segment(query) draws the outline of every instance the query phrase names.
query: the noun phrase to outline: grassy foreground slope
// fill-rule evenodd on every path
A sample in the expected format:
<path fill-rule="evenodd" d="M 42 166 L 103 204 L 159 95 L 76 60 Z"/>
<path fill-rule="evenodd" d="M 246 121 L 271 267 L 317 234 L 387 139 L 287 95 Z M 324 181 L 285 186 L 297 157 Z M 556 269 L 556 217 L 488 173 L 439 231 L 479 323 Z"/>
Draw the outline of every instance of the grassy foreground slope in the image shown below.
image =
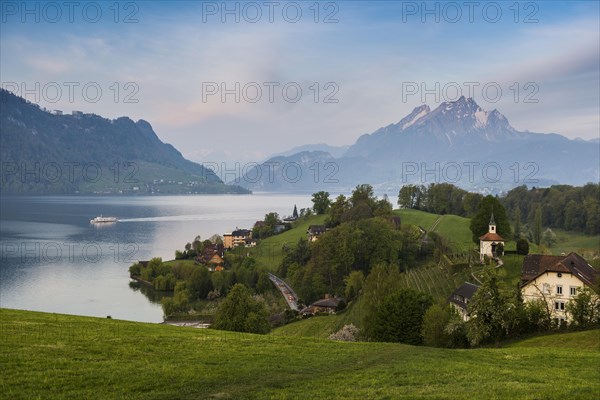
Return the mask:
<path fill-rule="evenodd" d="M 586 399 L 597 398 L 600 393 L 600 351 L 591 350 L 532 347 L 498 349 L 450 350 L 381 343 L 341 343 L 317 339 L 248 335 L 170 326 L 0 309 L 0 360 L 3 372 L 0 376 L 0 389 L 3 398 L 18 399 L 47 398 L 137 398 L 152 399 L 245 398 L 310 399 L 331 398 L 364 399 L 368 398 L 511 399 Z M 557 365 L 564 379 L 556 383 Z"/>

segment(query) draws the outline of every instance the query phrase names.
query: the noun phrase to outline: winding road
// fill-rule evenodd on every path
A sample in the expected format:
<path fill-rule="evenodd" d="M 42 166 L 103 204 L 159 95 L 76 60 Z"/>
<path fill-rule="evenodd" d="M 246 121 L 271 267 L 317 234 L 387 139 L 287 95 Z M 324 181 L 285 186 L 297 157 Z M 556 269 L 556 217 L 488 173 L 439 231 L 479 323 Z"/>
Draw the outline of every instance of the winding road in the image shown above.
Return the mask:
<path fill-rule="evenodd" d="M 269 272 L 269 278 L 281 293 L 284 297 L 290 309 L 294 310 L 299 311 L 300 308 L 298 302 L 298 296 L 290 286 L 284 281 L 275 275 Z"/>

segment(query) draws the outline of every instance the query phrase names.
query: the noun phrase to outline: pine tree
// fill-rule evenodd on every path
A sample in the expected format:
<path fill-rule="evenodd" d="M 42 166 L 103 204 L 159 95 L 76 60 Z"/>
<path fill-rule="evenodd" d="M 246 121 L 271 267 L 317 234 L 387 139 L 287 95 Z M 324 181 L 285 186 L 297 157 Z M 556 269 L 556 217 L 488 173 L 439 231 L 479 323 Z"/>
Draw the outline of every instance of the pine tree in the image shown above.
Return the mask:
<path fill-rule="evenodd" d="M 537 205 L 539 206 L 536 209 L 534 218 L 533 237 L 534 241 L 538 246 L 541 242 L 542 234 L 542 212 L 541 205 Z"/>
<path fill-rule="evenodd" d="M 514 234 L 514 239 L 517 240 L 520 238 L 521 224 L 521 211 L 519 207 L 517 206 L 515 210 L 515 215 Z"/>

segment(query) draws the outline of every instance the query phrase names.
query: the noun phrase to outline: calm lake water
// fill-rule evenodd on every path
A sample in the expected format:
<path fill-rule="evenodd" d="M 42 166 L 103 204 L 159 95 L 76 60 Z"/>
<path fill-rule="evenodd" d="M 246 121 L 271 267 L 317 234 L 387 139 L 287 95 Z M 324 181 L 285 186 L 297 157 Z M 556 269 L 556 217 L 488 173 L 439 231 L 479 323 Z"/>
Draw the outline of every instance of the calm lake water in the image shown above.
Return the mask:
<path fill-rule="evenodd" d="M 276 211 L 283 217 L 291 214 L 295 203 L 298 209 L 311 206 L 311 195 L 289 195 L 255 194 L 249 195 L 166 196 L 162 197 L 81 197 L 64 196 L 42 197 L 0 197 L 0 307 L 102 317 L 148 322 L 162 322 L 162 311 L 159 303 L 130 284 L 128 268 L 132 263 L 158 256 L 164 260 L 173 259 L 175 249 L 181 249 L 198 235 L 204 240 L 216 233 L 222 234 L 238 227 L 249 228 L 269 211 Z M 90 224 L 90 219 L 101 214 L 118 217 L 121 222 L 99 226 Z"/>

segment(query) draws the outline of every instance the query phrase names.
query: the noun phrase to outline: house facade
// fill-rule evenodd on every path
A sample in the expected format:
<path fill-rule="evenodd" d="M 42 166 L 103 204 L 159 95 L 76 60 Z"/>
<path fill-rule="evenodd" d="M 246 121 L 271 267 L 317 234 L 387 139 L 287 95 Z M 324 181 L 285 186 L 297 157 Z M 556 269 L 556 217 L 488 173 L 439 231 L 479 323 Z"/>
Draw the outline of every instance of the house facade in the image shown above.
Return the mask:
<path fill-rule="evenodd" d="M 495 223 L 493 214 L 492 212 L 488 228 L 488 232 L 479 238 L 480 242 L 480 261 L 483 262 L 486 257 L 491 258 L 495 258 L 499 256 L 503 255 L 504 244 L 504 240 L 501 236 L 497 234 L 496 229 L 496 223 Z"/>
<path fill-rule="evenodd" d="M 225 233 L 223 236 L 223 244 L 226 249 L 230 249 L 237 246 L 242 245 L 246 243 L 246 239 L 252 239 L 252 231 L 247 229 L 238 229 L 230 233 Z"/>
<path fill-rule="evenodd" d="M 598 272 L 579 255 L 573 252 L 565 256 L 535 255 L 527 255 L 523 260 L 521 279 L 521 291 L 524 301 L 530 301 L 541 300 L 545 302 L 552 319 L 558 324 L 570 322 L 570 317 L 566 310 L 567 303 L 574 298 L 583 287 L 594 285 L 598 277 Z"/>
<path fill-rule="evenodd" d="M 318 236 L 319 236 L 326 231 L 326 227 L 323 225 L 310 225 L 307 231 L 307 238 L 309 242 L 312 242 L 317 240 Z"/>
<path fill-rule="evenodd" d="M 326 297 L 316 301 L 309 306 L 301 310 L 300 314 L 304 316 L 315 315 L 315 314 L 324 313 L 335 314 L 340 307 L 340 303 L 344 303 L 344 299 L 340 297 Z"/>
<path fill-rule="evenodd" d="M 468 305 L 479 286 L 468 282 L 466 282 L 456 289 L 448 299 L 450 304 L 458 313 L 464 321 L 468 321 L 470 317 L 468 310 Z"/>

